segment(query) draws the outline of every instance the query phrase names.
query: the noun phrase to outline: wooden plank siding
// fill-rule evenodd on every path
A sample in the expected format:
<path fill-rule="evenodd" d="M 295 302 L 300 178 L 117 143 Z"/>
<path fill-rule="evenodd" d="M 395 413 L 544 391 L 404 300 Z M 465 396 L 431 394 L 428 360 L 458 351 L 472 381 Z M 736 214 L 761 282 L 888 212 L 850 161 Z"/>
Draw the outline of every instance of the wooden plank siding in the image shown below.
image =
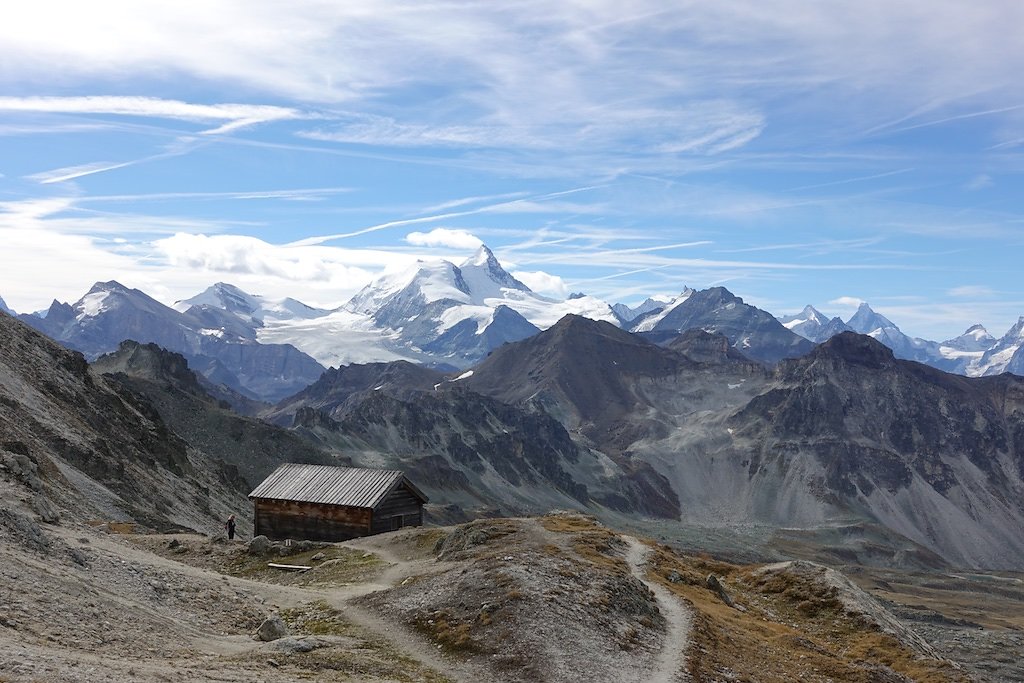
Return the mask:
<path fill-rule="evenodd" d="M 370 533 L 375 534 L 390 531 L 409 526 L 421 526 L 423 522 L 422 513 L 422 501 L 405 486 L 400 485 L 391 492 L 374 508 Z"/>
<path fill-rule="evenodd" d="M 366 508 L 282 500 L 254 498 L 255 535 L 264 535 L 273 541 L 286 539 L 336 542 L 423 524 L 422 501 L 403 484 L 393 490 L 374 508 Z"/>
<path fill-rule="evenodd" d="M 254 499 L 255 535 L 264 535 L 273 540 L 291 539 L 334 542 L 369 535 L 372 517 L 372 509 L 280 500 Z"/>

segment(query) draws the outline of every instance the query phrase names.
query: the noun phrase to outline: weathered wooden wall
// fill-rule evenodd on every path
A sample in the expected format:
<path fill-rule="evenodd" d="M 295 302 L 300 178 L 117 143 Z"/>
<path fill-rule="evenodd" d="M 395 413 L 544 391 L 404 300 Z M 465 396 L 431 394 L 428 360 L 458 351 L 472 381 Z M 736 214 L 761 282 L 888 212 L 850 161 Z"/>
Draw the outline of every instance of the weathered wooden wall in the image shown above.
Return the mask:
<path fill-rule="evenodd" d="M 371 522 L 371 510 L 367 508 L 357 508 L 290 501 L 255 499 L 254 503 L 255 535 L 264 535 L 273 540 L 286 540 L 339 541 L 369 535 Z"/>
<path fill-rule="evenodd" d="M 422 502 L 404 486 L 399 486 L 386 497 L 373 511 L 371 533 L 375 534 L 410 526 L 419 526 L 423 524 L 422 511 Z"/>

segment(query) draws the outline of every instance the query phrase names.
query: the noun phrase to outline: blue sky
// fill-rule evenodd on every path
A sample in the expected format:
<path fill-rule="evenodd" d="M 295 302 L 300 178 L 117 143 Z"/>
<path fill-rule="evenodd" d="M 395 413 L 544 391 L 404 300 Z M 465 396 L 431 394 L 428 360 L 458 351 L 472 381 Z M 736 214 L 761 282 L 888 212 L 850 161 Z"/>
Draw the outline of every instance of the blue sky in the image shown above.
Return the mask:
<path fill-rule="evenodd" d="M 957 0 L 798 1 L 632 2 L 246 2 L 170 3 L 142 0 L 89 3 L 37 0 L 0 11 L 0 295 L 19 312 L 44 308 L 52 298 L 75 301 L 94 281 L 116 279 L 171 303 L 222 280 L 268 296 L 292 296 L 319 306 L 338 306 L 385 267 L 422 258 L 464 259 L 482 240 L 521 280 L 548 294 L 582 291 L 616 302 L 720 284 L 775 314 L 794 313 L 807 303 L 845 319 L 863 299 L 912 334 L 943 340 L 980 321 L 998 337 L 1024 312 L 1024 223 L 1024 40 L 1024 3 L 992 0 L 971 7 Z"/>

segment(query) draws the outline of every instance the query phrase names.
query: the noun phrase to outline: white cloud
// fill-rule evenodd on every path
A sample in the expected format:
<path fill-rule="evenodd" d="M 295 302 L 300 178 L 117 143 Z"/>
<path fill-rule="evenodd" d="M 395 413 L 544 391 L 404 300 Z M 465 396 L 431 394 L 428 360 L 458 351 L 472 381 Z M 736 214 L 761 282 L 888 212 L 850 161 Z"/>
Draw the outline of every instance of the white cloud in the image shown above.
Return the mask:
<path fill-rule="evenodd" d="M 439 247 L 447 247 L 455 249 L 477 249 L 483 244 L 481 240 L 466 230 L 443 228 L 436 228 L 428 232 L 413 232 L 406 235 L 405 242 L 416 246 Z"/>
<path fill-rule="evenodd" d="M 233 91 L 346 107 L 335 114 L 340 123 L 309 134 L 351 143 L 561 149 L 574 146 L 587 153 L 629 150 L 631 154 L 720 154 L 742 147 L 772 127 L 771 112 L 782 102 L 795 121 L 821 122 L 806 126 L 807 135 L 827 136 L 846 126 L 860 130 L 898 121 L 912 126 L 959 119 L 980 112 L 1005 113 L 1019 101 L 1024 46 L 1015 33 L 1024 20 L 1024 6 L 1015 0 L 991 0 L 967 11 L 959 0 L 851 0 L 817 4 L 809 9 L 805 0 L 780 0 L 770 13 L 749 0 L 666 4 L 657 0 L 561 3 L 546 8 L 541 20 L 530 3 L 342 3 L 314 0 L 293 5 L 266 0 L 222 0 L 197 9 L 158 0 L 139 0 L 100 7 L 68 0 L 36 0 L 6 14 L 0 28 L 5 57 L 0 67 L 0 80 L 63 85 L 91 77 L 118 87 L 156 73 L 169 81 L 179 77 L 209 89 L 227 84 Z M 181 102 L 158 113 L 146 98 L 111 98 L 91 106 L 107 112 L 178 117 L 219 122 L 210 132 L 227 132 L 252 123 L 297 117 L 289 108 L 247 105 L 214 105 L 218 111 L 202 111 Z M 431 97 L 425 106 L 407 106 L 425 93 Z"/>
<path fill-rule="evenodd" d="M 994 185 L 994 179 L 988 174 L 979 174 L 966 183 L 964 189 L 971 191 L 975 191 L 987 188 Z"/>
<path fill-rule="evenodd" d="M 569 295 L 569 289 L 561 277 L 540 271 L 512 271 L 511 274 L 516 278 L 528 286 L 533 291 L 541 294 L 563 299 Z"/>
<path fill-rule="evenodd" d="M 953 288 L 947 291 L 947 295 L 958 298 L 986 298 L 995 296 L 996 292 L 990 287 L 978 285 L 966 285 Z"/>
<path fill-rule="evenodd" d="M 170 237 L 154 241 L 154 246 L 167 260 L 172 267 L 203 270 L 215 273 L 269 276 L 286 280 L 334 283 L 340 288 L 350 289 L 358 282 L 365 282 L 370 276 L 368 272 L 350 265 L 353 255 L 351 251 L 325 247 L 291 247 L 274 245 L 254 237 L 235 235 L 202 235 L 179 233 Z"/>
<path fill-rule="evenodd" d="M 292 108 L 266 105 L 236 104 L 199 104 L 160 98 L 120 96 L 77 96 L 73 97 L 0 97 L 0 111 L 67 114 L 93 114 L 161 118 L 200 122 L 225 122 L 216 127 L 199 133 L 208 135 L 221 134 L 257 124 L 275 121 L 314 117 Z"/>
<path fill-rule="evenodd" d="M 134 164 L 135 162 L 97 162 L 88 164 L 59 168 L 26 176 L 29 180 L 34 180 L 42 184 L 52 184 L 67 181 L 94 174 L 126 167 Z"/>
<path fill-rule="evenodd" d="M 828 304 L 848 308 L 855 308 L 860 306 L 864 301 L 860 298 L 848 296 L 843 296 L 829 301 Z"/>

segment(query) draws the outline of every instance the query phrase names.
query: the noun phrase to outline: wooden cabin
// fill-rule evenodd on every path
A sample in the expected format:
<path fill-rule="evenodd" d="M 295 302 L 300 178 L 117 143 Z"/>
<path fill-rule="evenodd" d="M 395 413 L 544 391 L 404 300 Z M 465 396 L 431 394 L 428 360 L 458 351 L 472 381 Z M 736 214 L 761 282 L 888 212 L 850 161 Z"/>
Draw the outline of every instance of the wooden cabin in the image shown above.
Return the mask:
<path fill-rule="evenodd" d="M 271 473 L 249 496 L 254 506 L 255 535 L 263 535 L 273 540 L 291 539 L 335 542 L 399 529 L 408 526 L 420 526 L 423 522 L 423 506 L 429 499 L 404 476 L 402 471 L 299 464 L 283 464 Z"/>

